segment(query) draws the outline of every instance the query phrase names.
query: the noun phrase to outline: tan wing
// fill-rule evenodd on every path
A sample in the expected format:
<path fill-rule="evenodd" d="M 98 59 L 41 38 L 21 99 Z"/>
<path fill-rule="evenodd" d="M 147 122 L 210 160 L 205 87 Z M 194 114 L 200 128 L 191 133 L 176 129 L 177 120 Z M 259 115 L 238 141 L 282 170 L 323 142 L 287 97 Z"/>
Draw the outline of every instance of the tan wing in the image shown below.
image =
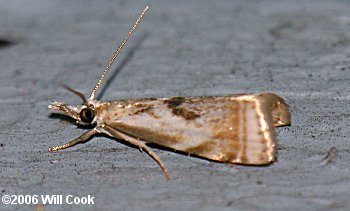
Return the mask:
<path fill-rule="evenodd" d="M 179 97 L 156 99 L 141 99 L 107 102 L 102 105 L 105 109 L 101 109 L 101 112 L 109 112 L 100 114 L 105 124 L 122 132 L 141 139 L 149 143 L 154 143 L 199 156 L 218 161 L 254 165 L 261 165 L 271 163 L 275 158 L 275 137 L 274 126 L 290 124 L 290 116 L 287 105 L 282 98 L 274 94 L 266 93 L 260 94 L 245 94 L 214 97 L 203 97 L 187 98 Z"/>

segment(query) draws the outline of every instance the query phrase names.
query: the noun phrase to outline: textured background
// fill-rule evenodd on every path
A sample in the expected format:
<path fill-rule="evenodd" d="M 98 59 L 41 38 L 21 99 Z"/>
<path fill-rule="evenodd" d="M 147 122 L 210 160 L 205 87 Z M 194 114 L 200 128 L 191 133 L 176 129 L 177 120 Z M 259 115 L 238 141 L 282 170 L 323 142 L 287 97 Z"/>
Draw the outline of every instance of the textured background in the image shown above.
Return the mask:
<path fill-rule="evenodd" d="M 115 209 L 126 210 L 155 209 L 210 210 L 214 208 L 229 209 L 307 209 L 314 210 L 345 209 L 350 207 L 350 125 L 349 120 L 350 80 L 350 2 L 341 0 L 285 1 L 180 0 L 176 1 L 151 0 L 146 2 L 139 0 L 132 1 L 92 0 L 61 1 L 33 0 L 0 0 L 0 7 L 0 185 L 0 194 L 55 194 L 85 196 L 89 194 L 95 197 L 95 205 L 81 205 L 45 206 L 49 210 L 74 209 L 98 210 Z M 167 182 L 155 162 L 144 153 L 110 138 L 97 137 L 88 142 L 57 153 L 46 152 L 48 147 L 63 143 L 80 135 L 84 130 L 50 114 L 46 105 L 54 100 L 78 104 L 81 100 L 60 87 L 63 82 L 88 95 L 115 48 L 123 38 L 140 12 L 147 3 L 152 7 L 122 53 L 109 76 L 110 82 L 101 99 L 118 99 L 140 97 L 215 95 L 246 92 L 275 92 L 283 96 L 290 105 L 293 123 L 291 127 L 277 128 L 279 136 L 278 161 L 267 167 L 250 167 L 216 163 L 163 150 L 154 149 L 167 166 L 173 179 Z M 1 210 L 18 208 L 32 210 L 39 207 L 31 205 L 7 206 L 0 204 Z"/>

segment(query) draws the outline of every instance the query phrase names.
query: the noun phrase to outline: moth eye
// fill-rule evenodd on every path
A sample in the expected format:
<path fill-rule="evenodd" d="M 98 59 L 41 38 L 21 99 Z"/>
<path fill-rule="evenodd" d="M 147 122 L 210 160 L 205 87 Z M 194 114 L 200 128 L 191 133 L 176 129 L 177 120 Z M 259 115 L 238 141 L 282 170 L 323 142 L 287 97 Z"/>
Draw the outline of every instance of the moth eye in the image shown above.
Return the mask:
<path fill-rule="evenodd" d="M 85 122 L 86 123 L 91 123 L 94 118 L 95 114 L 93 110 L 90 108 L 84 108 L 80 113 L 80 117 L 81 121 Z"/>

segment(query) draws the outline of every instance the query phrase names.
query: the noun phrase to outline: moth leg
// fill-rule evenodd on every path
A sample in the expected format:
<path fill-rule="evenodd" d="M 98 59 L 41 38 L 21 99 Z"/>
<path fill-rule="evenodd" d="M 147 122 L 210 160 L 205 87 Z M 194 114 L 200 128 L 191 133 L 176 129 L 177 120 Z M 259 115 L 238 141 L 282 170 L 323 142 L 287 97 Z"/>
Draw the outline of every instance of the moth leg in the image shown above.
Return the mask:
<path fill-rule="evenodd" d="M 142 153 L 143 151 L 142 147 L 138 146 L 139 151 Z M 138 138 L 138 140 L 139 140 L 139 139 Z"/>
<path fill-rule="evenodd" d="M 93 135 L 100 132 L 95 128 L 93 129 L 88 131 L 84 133 L 77 138 L 69 142 L 62 145 L 57 146 L 53 147 L 50 147 L 48 150 L 49 152 L 56 151 L 63 149 L 68 148 L 80 142 L 83 142 L 90 138 Z"/>
<path fill-rule="evenodd" d="M 143 142 L 139 140 L 138 139 L 120 132 L 113 128 L 107 125 L 106 125 L 102 128 L 104 129 L 110 134 L 107 134 L 117 138 L 122 139 L 136 146 L 137 146 L 147 152 L 158 164 L 161 168 L 167 179 L 170 179 L 170 175 L 166 167 L 159 157 Z"/>

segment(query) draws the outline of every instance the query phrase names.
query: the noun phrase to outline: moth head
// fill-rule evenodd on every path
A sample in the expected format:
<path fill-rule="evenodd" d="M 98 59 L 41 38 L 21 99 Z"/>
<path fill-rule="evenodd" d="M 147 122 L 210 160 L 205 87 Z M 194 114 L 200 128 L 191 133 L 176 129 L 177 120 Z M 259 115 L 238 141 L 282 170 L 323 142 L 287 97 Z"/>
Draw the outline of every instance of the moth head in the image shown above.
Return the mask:
<path fill-rule="evenodd" d="M 96 124 L 97 120 L 96 113 L 97 110 L 95 105 L 99 102 L 94 100 L 96 92 L 99 88 L 106 75 L 110 69 L 113 63 L 126 43 L 128 39 L 134 31 L 139 22 L 143 16 L 149 8 L 149 6 L 146 6 L 142 13 L 139 16 L 131 29 L 124 39 L 123 41 L 115 51 L 113 55 L 108 64 L 100 76 L 97 82 L 90 95 L 89 99 L 86 98 L 85 95 L 64 85 L 67 90 L 79 96 L 83 100 L 83 104 L 79 106 L 69 105 L 59 102 L 55 102 L 51 103 L 48 107 L 50 110 L 54 110 L 63 112 L 63 114 L 68 116 L 76 120 L 77 124 L 84 125 L 91 125 Z"/>
<path fill-rule="evenodd" d="M 74 90 L 67 86 L 64 86 L 64 88 L 77 95 L 83 100 L 83 104 L 81 105 L 70 105 L 60 102 L 53 102 L 47 107 L 51 110 L 64 112 L 62 113 L 76 120 L 76 123 L 80 125 L 92 125 L 96 123 L 95 101 L 90 99 L 88 101 L 86 98 L 83 94 L 75 90 Z"/>

